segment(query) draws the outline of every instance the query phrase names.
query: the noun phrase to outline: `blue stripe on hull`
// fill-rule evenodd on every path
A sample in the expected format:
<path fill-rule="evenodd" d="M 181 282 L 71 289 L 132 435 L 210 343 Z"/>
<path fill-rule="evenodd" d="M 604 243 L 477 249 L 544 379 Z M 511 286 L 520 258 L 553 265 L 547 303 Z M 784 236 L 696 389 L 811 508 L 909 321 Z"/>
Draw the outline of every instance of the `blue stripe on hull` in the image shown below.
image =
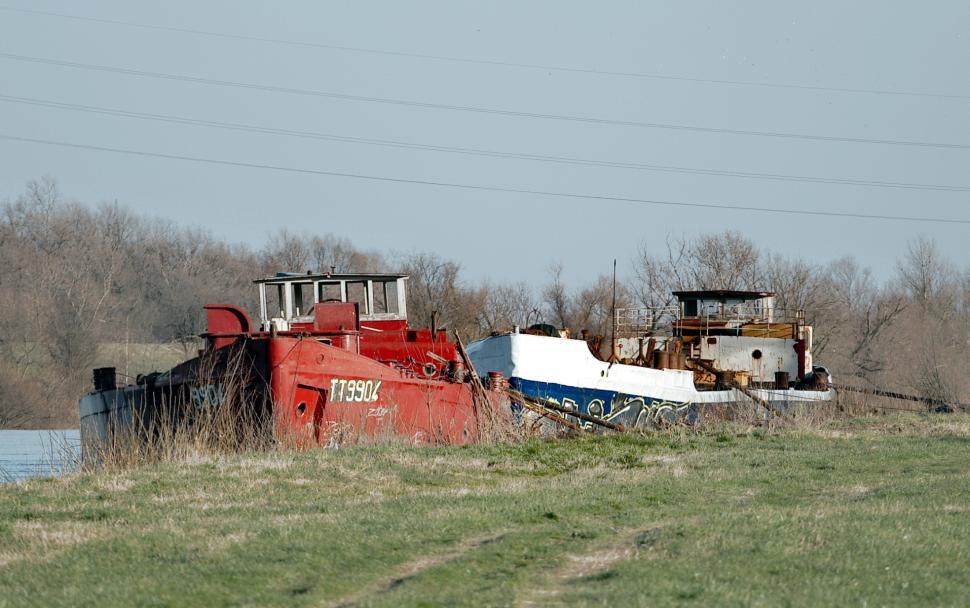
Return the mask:
<path fill-rule="evenodd" d="M 696 407 L 686 403 L 671 402 L 646 396 L 624 394 L 614 391 L 595 389 L 528 380 L 512 377 L 509 384 L 518 391 L 541 400 L 553 400 L 565 407 L 573 408 L 582 413 L 600 418 L 617 421 L 629 426 L 636 426 L 643 423 L 645 417 L 656 419 L 658 412 L 684 417 L 691 423 L 696 417 Z"/>

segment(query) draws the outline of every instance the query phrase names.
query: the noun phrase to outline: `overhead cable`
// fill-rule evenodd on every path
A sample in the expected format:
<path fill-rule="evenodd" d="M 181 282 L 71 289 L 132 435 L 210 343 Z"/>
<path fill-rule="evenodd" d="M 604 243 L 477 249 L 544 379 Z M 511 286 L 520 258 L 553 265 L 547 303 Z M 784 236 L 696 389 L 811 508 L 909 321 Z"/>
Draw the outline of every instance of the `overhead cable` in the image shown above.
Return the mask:
<path fill-rule="evenodd" d="M 0 139 L 28 143 L 146 157 L 293 173 L 318 175 L 380 182 L 409 184 L 457 189 L 519 194 L 569 199 L 626 203 L 687 208 L 700 208 L 713 210 L 754 212 L 806 216 L 879 220 L 916 223 L 929 223 L 970 225 L 970 219 L 891 215 L 844 212 L 820 209 L 784 209 L 746 205 L 675 201 L 568 192 L 459 183 L 333 171 L 191 156 L 77 143 L 0 134 Z"/>
<path fill-rule="evenodd" d="M 521 111 L 477 106 L 443 104 L 396 98 L 366 96 L 319 90 L 261 84 L 217 79 L 53 59 L 0 52 L 0 58 L 9 60 L 140 77 L 178 81 L 214 86 L 238 88 L 276 93 L 334 99 L 351 102 L 362 102 L 428 109 L 475 113 L 520 118 L 551 120 L 591 124 L 718 134 L 819 141 L 918 147 L 944 149 L 970 149 L 970 144 L 874 138 L 860 138 L 785 132 L 735 129 L 668 123 L 661 123 Z"/>

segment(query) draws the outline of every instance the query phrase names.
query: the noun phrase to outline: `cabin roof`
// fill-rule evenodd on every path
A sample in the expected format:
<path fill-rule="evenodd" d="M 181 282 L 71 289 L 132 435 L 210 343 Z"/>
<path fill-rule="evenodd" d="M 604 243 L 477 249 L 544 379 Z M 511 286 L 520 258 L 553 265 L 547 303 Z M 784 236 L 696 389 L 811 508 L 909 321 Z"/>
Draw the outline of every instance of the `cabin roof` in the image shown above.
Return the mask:
<path fill-rule="evenodd" d="M 750 300 L 776 296 L 775 292 L 763 291 L 720 290 L 697 290 L 695 291 L 673 291 L 672 294 L 680 300 L 690 300 L 697 299 L 699 300 L 717 298 L 717 299 L 726 298 Z"/>
<path fill-rule="evenodd" d="M 316 273 L 308 272 L 304 273 L 278 272 L 274 276 L 257 279 L 252 282 L 257 283 L 266 283 L 297 280 L 302 279 L 312 281 L 356 281 L 377 280 L 387 281 L 408 278 L 408 275 L 397 273 L 353 273 L 349 274 L 333 273 Z"/>

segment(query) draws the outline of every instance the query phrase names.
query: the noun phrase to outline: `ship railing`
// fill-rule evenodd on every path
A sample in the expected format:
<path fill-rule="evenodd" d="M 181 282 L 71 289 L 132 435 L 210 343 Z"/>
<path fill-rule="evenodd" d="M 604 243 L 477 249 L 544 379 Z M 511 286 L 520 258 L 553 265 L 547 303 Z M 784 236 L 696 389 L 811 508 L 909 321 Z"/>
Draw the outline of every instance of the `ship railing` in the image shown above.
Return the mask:
<path fill-rule="evenodd" d="M 803 310 L 775 308 L 766 308 L 758 306 L 740 305 L 713 311 L 709 310 L 699 315 L 685 317 L 681 305 L 640 308 L 617 308 L 615 312 L 616 336 L 621 337 L 633 337 L 658 335 L 670 332 L 675 321 L 683 319 L 699 319 L 705 328 L 709 322 L 717 327 L 736 326 L 753 323 L 768 325 L 768 331 L 772 325 L 805 324 L 805 314 Z"/>
<path fill-rule="evenodd" d="M 616 308 L 615 313 L 615 321 L 616 333 L 618 337 L 634 337 L 655 335 L 669 332 L 673 323 L 680 315 L 680 306 L 666 306 L 664 307 L 636 308 Z"/>
<path fill-rule="evenodd" d="M 778 324 L 805 323 L 805 314 L 803 310 L 771 307 L 770 308 L 741 304 L 726 309 L 722 314 L 711 316 L 711 319 L 734 321 L 741 323 L 761 323 Z"/>

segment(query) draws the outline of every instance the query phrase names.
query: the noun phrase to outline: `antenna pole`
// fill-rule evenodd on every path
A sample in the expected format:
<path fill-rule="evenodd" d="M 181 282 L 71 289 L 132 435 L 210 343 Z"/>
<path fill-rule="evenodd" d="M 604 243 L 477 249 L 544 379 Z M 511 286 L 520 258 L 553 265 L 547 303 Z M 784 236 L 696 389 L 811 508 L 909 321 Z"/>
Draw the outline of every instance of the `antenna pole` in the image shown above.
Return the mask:
<path fill-rule="evenodd" d="M 610 363 L 617 362 L 619 359 L 617 351 L 616 332 L 616 270 L 617 262 L 614 258 L 613 265 L 612 305 L 611 310 L 612 323 L 611 326 L 611 354 L 609 359 Z"/>

